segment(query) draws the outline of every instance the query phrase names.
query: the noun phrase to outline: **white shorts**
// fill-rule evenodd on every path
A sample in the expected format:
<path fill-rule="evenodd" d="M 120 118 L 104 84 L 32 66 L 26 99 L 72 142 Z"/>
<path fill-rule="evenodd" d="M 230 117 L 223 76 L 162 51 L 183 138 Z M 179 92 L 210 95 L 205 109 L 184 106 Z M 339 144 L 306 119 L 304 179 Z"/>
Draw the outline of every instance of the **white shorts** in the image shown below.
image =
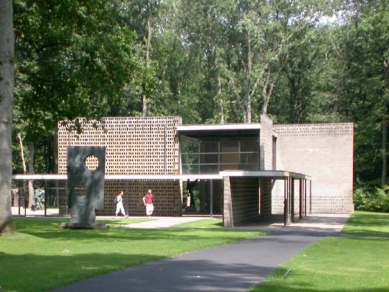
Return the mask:
<path fill-rule="evenodd" d="M 153 204 L 146 204 L 146 215 L 150 216 L 151 215 L 152 215 L 154 208 Z"/>

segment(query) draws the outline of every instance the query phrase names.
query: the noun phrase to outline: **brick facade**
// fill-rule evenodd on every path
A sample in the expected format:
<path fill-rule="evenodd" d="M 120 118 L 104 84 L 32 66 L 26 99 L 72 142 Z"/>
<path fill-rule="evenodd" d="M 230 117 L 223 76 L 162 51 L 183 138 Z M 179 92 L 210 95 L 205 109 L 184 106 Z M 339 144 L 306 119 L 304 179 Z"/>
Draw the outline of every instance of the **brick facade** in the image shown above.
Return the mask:
<path fill-rule="evenodd" d="M 260 170 L 265 171 L 273 170 L 275 165 L 277 170 L 282 170 L 309 175 L 312 179 L 312 202 L 307 198 L 308 207 L 312 205 L 312 212 L 351 212 L 353 208 L 353 142 L 354 132 L 353 123 L 282 125 L 274 125 L 270 117 L 262 116 L 260 134 Z M 82 134 L 78 134 L 61 124 L 58 128 L 58 174 L 66 174 L 67 158 L 67 146 L 106 146 L 106 174 L 120 175 L 127 174 L 153 175 L 160 174 L 180 174 L 179 142 L 176 129 L 181 123 L 181 117 L 153 117 L 143 118 L 122 117 L 118 118 L 105 118 L 96 128 L 94 123 L 84 121 Z M 225 222 L 240 222 L 260 215 L 282 214 L 284 206 L 284 181 L 265 179 L 255 180 L 242 178 L 236 179 L 224 178 L 220 192 L 221 201 Z M 104 209 L 97 211 L 97 215 L 110 215 L 114 214 L 113 197 L 122 189 L 126 192 L 125 207 L 130 215 L 144 215 L 144 208 L 141 199 L 149 187 L 155 191 L 155 215 L 164 216 L 180 216 L 182 212 L 182 182 L 178 180 L 165 181 L 139 180 L 130 181 L 105 181 L 105 190 Z M 61 214 L 67 214 L 66 197 L 61 196 L 59 201 Z M 294 193 L 299 193 L 300 183 L 296 180 Z M 299 197 L 295 196 L 295 210 L 299 210 Z M 255 211 L 248 202 L 254 202 Z M 247 214 L 240 218 L 243 213 Z"/>
<path fill-rule="evenodd" d="M 180 117 L 156 117 L 144 118 L 122 117 L 119 118 L 105 118 L 95 126 L 94 122 L 83 122 L 83 133 L 78 134 L 74 131 L 68 131 L 66 127 L 60 124 L 58 128 L 58 148 L 59 174 L 66 174 L 67 158 L 67 146 L 106 146 L 106 174 L 179 174 L 179 146 L 176 136 L 176 126 L 182 122 Z M 119 181 L 107 181 L 105 185 L 104 210 L 97 210 L 97 215 L 110 215 L 114 214 L 113 198 L 122 188 L 126 192 L 125 207 L 130 215 L 144 215 L 145 211 L 141 199 L 149 188 L 155 192 L 155 215 L 168 216 L 181 215 L 181 187 L 179 181 L 133 181 L 129 182 Z M 60 199 L 60 214 L 66 214 L 67 210 L 66 200 Z"/>
<path fill-rule="evenodd" d="M 310 175 L 312 179 L 312 213 L 323 212 L 340 213 L 353 211 L 353 143 L 354 132 L 353 123 L 334 123 L 332 124 L 311 124 L 289 125 L 274 125 L 274 131 L 278 134 L 277 145 L 277 169 L 281 169 Z M 273 200 L 278 203 L 273 205 L 273 212 L 281 212 L 282 201 L 279 197 L 283 192 L 283 183 L 277 182 L 275 189 L 277 190 Z M 298 204 L 298 198 L 296 198 L 296 204 Z"/>
<path fill-rule="evenodd" d="M 261 154 L 260 161 L 260 169 L 263 170 L 272 170 L 273 168 L 273 123 L 272 121 L 269 117 L 262 115 L 261 118 L 260 142 L 260 150 Z"/>

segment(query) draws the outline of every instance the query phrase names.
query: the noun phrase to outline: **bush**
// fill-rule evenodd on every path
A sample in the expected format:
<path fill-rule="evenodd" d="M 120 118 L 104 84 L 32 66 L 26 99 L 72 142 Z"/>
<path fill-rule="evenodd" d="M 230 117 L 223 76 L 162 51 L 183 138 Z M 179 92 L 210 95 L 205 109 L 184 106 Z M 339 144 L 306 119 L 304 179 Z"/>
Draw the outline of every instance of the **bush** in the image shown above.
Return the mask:
<path fill-rule="evenodd" d="M 389 212 L 389 186 L 385 186 L 384 189 L 379 188 L 363 187 L 356 189 L 354 193 L 354 204 L 356 210 L 364 211 L 383 212 Z"/>

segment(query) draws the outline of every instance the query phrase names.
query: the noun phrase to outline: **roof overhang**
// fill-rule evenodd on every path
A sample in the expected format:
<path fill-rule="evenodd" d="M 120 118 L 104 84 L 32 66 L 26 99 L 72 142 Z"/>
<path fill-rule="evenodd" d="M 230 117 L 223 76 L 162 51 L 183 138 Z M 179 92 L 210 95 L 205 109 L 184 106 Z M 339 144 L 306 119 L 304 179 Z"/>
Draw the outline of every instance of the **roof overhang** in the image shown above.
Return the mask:
<path fill-rule="evenodd" d="M 128 181 L 135 180 L 194 180 L 198 179 L 201 180 L 218 179 L 222 179 L 222 176 L 219 174 L 186 174 L 178 175 L 174 174 L 158 175 L 115 175 L 105 174 L 105 180 L 130 180 Z M 14 180 L 67 180 L 69 176 L 65 175 L 41 174 L 36 174 L 26 175 L 21 174 L 17 175 L 13 175 L 12 178 Z"/>
<path fill-rule="evenodd" d="M 260 178 L 281 179 L 289 178 L 302 179 L 306 179 L 310 180 L 312 178 L 308 175 L 294 172 L 281 170 L 271 170 L 267 171 L 223 171 L 219 173 L 224 177 L 256 177 Z"/>
<path fill-rule="evenodd" d="M 254 135 L 258 135 L 261 128 L 261 125 L 258 123 L 251 124 L 232 124 L 210 125 L 185 125 L 177 126 L 177 132 L 178 134 L 190 137 L 199 137 L 203 136 L 207 137 L 212 136 L 241 136 Z"/>
<path fill-rule="evenodd" d="M 164 174 L 154 175 L 115 175 L 105 174 L 105 180 L 126 180 L 130 181 L 139 180 L 156 180 L 160 181 L 165 180 L 220 180 L 224 177 L 252 177 L 276 179 L 283 179 L 288 177 L 298 179 L 311 179 L 311 177 L 307 175 L 288 171 L 276 170 L 272 171 L 223 171 L 218 174 L 170 174 L 162 175 Z M 13 180 L 68 180 L 68 175 L 40 174 L 31 174 L 29 175 L 20 174 L 11 176 Z"/>

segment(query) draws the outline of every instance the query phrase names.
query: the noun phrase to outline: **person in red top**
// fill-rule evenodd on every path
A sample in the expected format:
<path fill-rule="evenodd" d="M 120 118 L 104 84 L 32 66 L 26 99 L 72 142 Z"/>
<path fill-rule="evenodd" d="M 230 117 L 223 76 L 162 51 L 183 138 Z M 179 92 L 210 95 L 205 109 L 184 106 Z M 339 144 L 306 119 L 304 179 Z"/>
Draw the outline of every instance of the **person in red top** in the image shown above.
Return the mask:
<path fill-rule="evenodd" d="M 154 210 L 154 196 L 151 189 L 150 188 L 146 194 L 145 194 L 143 198 L 143 202 L 146 207 L 146 215 L 150 218 Z"/>

